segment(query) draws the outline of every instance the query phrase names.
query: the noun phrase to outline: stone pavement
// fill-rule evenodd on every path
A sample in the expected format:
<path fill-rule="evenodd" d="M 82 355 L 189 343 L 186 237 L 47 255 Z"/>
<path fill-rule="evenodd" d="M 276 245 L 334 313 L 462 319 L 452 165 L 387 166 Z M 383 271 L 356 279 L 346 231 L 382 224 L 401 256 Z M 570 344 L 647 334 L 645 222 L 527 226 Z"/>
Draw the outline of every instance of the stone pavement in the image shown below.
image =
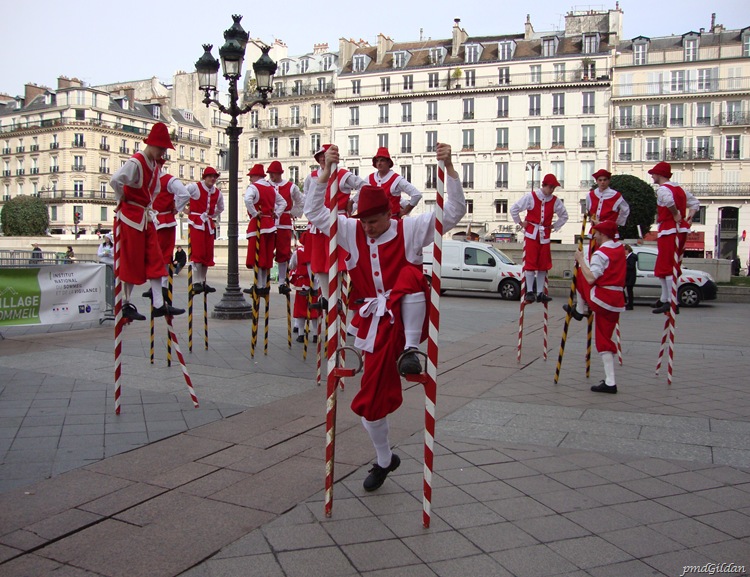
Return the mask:
<path fill-rule="evenodd" d="M 59 332 L 9 329 L 0 343 L 0 483 L 0 573 L 4 576 L 267 576 L 344 575 L 393 576 L 678 575 L 715 569 L 714 574 L 742 575 L 750 564 L 750 369 L 746 305 L 719 303 L 683 312 L 678 319 L 674 385 L 653 374 L 662 325 L 644 306 L 622 316 L 624 367 L 618 367 L 618 395 L 597 395 L 587 390 L 601 378 L 601 364 L 594 353 L 591 379 L 585 380 L 583 364 L 585 325 L 577 323 L 571 328 L 559 385 L 552 384 L 562 319 L 557 298 L 550 308 L 550 355 L 546 364 L 541 358 L 541 308 L 527 308 L 523 360 L 516 364 L 517 305 L 488 297 L 446 296 L 442 301 L 442 337 L 432 521 L 429 530 L 421 525 L 423 394 L 419 386 L 407 385 L 403 407 L 393 415 L 391 441 L 403 462 L 380 490 L 368 494 L 360 487 L 373 452 L 361 425 L 348 408 L 356 378 L 339 395 L 333 517 L 323 516 L 324 390 L 313 385 L 314 356 L 302 363 L 299 348 L 287 353 L 283 302 L 275 295 L 269 355 L 250 358 L 246 323 L 211 321 L 210 350 L 203 351 L 201 334 L 188 361 L 202 407 L 193 410 L 178 367 L 165 368 L 161 349 L 154 367 L 149 366 L 147 327 L 131 327 L 126 335 L 122 415 L 114 417 L 111 396 L 111 327 Z M 185 320 L 178 321 L 183 350 Z"/>

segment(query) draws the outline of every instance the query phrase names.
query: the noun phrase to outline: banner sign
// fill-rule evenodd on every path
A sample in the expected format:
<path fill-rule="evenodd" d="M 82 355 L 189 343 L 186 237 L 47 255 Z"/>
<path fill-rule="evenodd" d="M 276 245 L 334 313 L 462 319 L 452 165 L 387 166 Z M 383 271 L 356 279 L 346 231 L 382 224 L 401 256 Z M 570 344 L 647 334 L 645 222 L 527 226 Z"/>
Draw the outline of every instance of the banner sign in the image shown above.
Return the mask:
<path fill-rule="evenodd" d="M 104 264 L 92 263 L 44 265 L 38 267 L 14 268 L 0 268 L 0 326 L 27 325 L 38 324 L 45 325 L 99 320 L 106 309 L 105 292 L 106 272 Z"/>

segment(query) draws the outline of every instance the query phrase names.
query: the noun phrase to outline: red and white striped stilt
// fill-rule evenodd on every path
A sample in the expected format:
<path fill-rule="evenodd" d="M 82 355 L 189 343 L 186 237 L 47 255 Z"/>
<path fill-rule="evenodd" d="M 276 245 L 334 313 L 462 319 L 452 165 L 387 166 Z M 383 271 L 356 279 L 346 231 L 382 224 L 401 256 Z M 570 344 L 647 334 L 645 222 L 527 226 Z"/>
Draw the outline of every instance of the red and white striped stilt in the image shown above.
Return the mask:
<path fill-rule="evenodd" d="M 439 308 L 442 273 L 442 257 L 443 217 L 445 186 L 445 165 L 444 161 L 438 161 L 434 240 L 432 276 L 428 314 L 427 380 L 425 384 L 425 423 L 424 446 L 423 487 L 423 527 L 429 528 L 431 519 L 432 483 L 434 456 L 435 416 L 437 384 L 438 343 L 440 312 Z"/>
<path fill-rule="evenodd" d="M 521 292 L 519 318 L 518 343 L 517 346 L 517 363 L 521 362 L 522 349 L 524 316 L 526 303 L 525 297 L 528 289 L 526 285 L 526 277 L 525 270 L 522 271 Z M 525 263 L 526 255 L 526 250 L 525 243 L 524 241 L 522 252 L 522 263 Z"/>
<path fill-rule="evenodd" d="M 677 288 L 679 276 L 679 264 L 680 266 L 679 245 L 680 241 L 679 234 L 675 234 L 675 245 L 673 259 L 672 284 L 670 295 L 670 308 L 665 322 L 662 339 L 656 370 L 656 375 L 658 375 L 665 350 L 668 352 L 668 372 L 667 381 L 668 385 L 672 385 L 675 332 L 675 325 L 677 310 Z"/>
<path fill-rule="evenodd" d="M 339 322 L 338 303 L 340 296 L 340 290 L 338 270 L 338 192 L 337 165 L 333 163 L 328 184 L 330 203 L 328 268 L 329 282 L 329 299 L 327 317 L 326 375 L 327 389 L 326 418 L 326 468 L 325 491 L 325 516 L 330 517 L 332 513 L 334 476 L 337 380 L 334 371 L 337 365 L 337 354 L 339 334 Z"/>
<path fill-rule="evenodd" d="M 122 365 L 121 367 L 122 345 L 121 335 L 123 326 L 122 303 L 122 284 L 120 280 L 120 258 L 121 254 L 119 220 L 116 215 L 114 222 L 113 232 L 114 254 L 115 312 L 115 343 L 114 352 L 115 368 L 114 372 L 115 384 L 115 413 L 120 414 L 121 379 Z"/>
<path fill-rule="evenodd" d="M 623 364 L 623 359 L 621 339 L 620 326 L 618 321 L 615 328 L 616 343 L 618 360 L 619 365 L 622 366 Z"/>
<path fill-rule="evenodd" d="M 548 354 L 548 303 L 545 299 L 544 305 L 543 318 L 543 360 L 546 361 Z M 549 284 L 548 279 L 548 275 L 545 275 L 543 294 L 548 296 L 548 288 Z"/>
<path fill-rule="evenodd" d="M 199 407 L 198 400 L 194 390 L 193 385 L 182 354 L 172 322 L 172 317 L 166 314 L 165 318 L 167 323 L 168 331 L 170 337 L 180 365 L 190 396 L 195 408 Z"/>

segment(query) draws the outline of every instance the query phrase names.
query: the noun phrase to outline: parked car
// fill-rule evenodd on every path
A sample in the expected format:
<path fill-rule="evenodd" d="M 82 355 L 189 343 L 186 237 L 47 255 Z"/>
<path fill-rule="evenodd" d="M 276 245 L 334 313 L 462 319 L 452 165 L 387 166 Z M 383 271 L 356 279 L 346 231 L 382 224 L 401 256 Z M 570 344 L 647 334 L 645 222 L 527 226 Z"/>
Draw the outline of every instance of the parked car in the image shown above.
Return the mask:
<path fill-rule="evenodd" d="M 501 298 L 507 300 L 520 300 L 522 268 L 501 251 L 486 243 L 467 241 L 444 240 L 442 244 L 442 263 L 441 293 L 450 290 L 485 291 L 498 292 Z M 432 275 L 433 253 L 433 244 L 423 249 L 423 272 L 430 280 Z"/>
<path fill-rule="evenodd" d="M 683 267 L 681 275 L 678 281 L 678 302 L 685 307 L 696 307 L 704 300 L 716 300 L 718 287 L 709 273 L 703 271 L 688 269 Z M 661 293 L 660 282 L 654 275 L 654 269 L 657 253 L 656 247 L 639 246 L 634 245 L 633 250 L 638 256 L 636 284 L 634 290 L 634 297 L 639 298 L 650 298 L 655 300 L 659 298 Z"/>

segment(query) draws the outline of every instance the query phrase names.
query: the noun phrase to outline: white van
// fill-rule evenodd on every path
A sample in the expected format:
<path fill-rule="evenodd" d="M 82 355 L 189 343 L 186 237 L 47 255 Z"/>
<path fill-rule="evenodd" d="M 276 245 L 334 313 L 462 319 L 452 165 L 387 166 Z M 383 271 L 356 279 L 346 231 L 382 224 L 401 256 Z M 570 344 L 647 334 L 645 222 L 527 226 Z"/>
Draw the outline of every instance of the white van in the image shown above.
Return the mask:
<path fill-rule="evenodd" d="M 443 256 L 442 263 L 441 293 L 448 290 L 461 290 L 498 292 L 503 300 L 519 300 L 523 267 L 514 263 L 507 255 L 490 245 L 485 243 L 470 241 L 443 240 L 442 247 Z M 423 272 L 429 279 L 432 275 L 433 245 L 423 248 Z"/>

